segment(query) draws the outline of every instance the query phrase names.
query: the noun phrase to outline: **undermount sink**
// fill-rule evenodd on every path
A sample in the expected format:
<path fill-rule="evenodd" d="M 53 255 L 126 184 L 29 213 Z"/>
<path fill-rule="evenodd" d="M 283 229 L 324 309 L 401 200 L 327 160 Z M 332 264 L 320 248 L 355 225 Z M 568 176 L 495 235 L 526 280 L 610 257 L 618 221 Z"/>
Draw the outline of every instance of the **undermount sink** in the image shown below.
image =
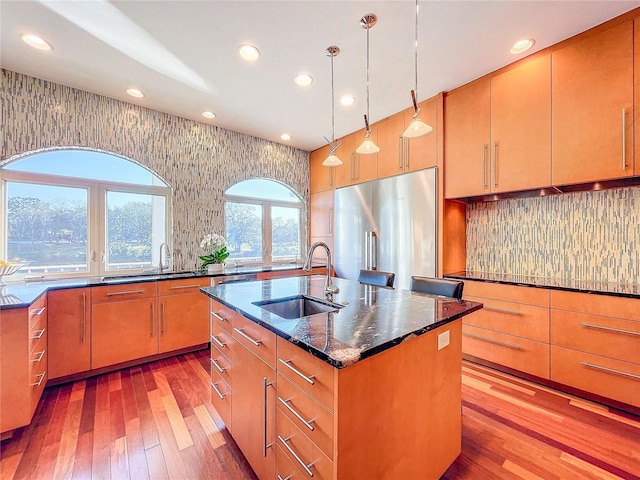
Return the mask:
<path fill-rule="evenodd" d="M 281 298 L 264 301 L 254 302 L 252 303 L 259 307 L 286 319 L 296 319 L 315 314 L 331 312 L 336 312 L 343 306 L 330 303 L 325 300 L 305 295 L 297 295 L 299 296 Z"/>

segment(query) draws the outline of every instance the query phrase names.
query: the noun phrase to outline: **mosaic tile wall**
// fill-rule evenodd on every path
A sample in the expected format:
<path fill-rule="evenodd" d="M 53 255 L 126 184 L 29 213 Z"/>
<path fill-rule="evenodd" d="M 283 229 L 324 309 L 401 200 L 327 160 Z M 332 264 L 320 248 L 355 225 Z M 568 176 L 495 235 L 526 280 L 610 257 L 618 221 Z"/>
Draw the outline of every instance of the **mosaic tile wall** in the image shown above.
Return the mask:
<path fill-rule="evenodd" d="M 241 180 L 259 177 L 274 179 L 290 185 L 307 203 L 309 194 L 309 165 L 307 152 L 213 126 L 181 118 L 3 69 L 0 95 L 2 140 L 0 156 L 0 166 L 14 155 L 52 146 L 80 146 L 94 148 L 123 155 L 146 166 L 166 181 L 173 189 L 173 254 L 175 269 L 192 269 L 200 252 L 199 243 L 204 234 L 211 232 L 222 233 L 224 219 L 222 196 L 225 190 Z"/>
<path fill-rule="evenodd" d="M 467 205 L 467 270 L 569 279 L 636 284 L 640 281 L 640 187 L 628 188 L 547 196 Z"/>

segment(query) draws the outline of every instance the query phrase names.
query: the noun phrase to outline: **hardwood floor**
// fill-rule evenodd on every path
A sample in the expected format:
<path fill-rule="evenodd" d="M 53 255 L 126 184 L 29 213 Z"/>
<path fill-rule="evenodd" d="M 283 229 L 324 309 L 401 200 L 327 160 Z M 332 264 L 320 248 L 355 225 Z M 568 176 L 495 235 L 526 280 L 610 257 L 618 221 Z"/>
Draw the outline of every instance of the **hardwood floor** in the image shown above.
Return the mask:
<path fill-rule="evenodd" d="M 0 479 L 7 479 L 197 479 L 252 479 L 256 478 L 209 402 L 209 356 L 205 350 L 65 385 L 46 389 L 32 424 L 17 431 L 13 437 L 0 443 Z M 442 477 L 446 480 L 463 479 L 640 479 L 640 417 L 622 413 L 467 362 L 463 365 L 463 453 Z"/>

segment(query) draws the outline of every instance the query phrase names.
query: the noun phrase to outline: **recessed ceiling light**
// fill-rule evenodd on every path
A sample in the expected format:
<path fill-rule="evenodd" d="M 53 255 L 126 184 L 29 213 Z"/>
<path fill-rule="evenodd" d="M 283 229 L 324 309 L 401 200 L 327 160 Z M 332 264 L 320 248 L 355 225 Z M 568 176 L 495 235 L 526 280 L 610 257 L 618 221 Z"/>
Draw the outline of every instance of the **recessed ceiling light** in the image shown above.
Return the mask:
<path fill-rule="evenodd" d="M 524 39 L 516 42 L 509 50 L 511 54 L 519 54 L 524 52 L 530 49 L 535 43 L 535 39 Z"/>
<path fill-rule="evenodd" d="M 310 75 L 306 74 L 300 74 L 295 77 L 294 81 L 297 85 L 304 86 L 308 86 L 312 84 L 313 80 L 313 79 Z"/>
<path fill-rule="evenodd" d="M 202 116 L 206 118 L 212 119 L 216 117 L 215 113 L 214 113 L 210 111 L 204 111 L 203 113 L 202 111 Z"/>
<path fill-rule="evenodd" d="M 287 133 L 283 133 L 280 137 L 282 140 L 287 141 L 291 139 L 291 135 Z"/>
<path fill-rule="evenodd" d="M 20 34 L 23 41 L 32 47 L 40 50 L 47 51 L 53 50 L 53 46 L 46 41 L 40 37 L 32 34 Z"/>
<path fill-rule="evenodd" d="M 145 97 L 145 95 L 141 90 L 134 88 L 130 88 L 126 90 L 126 93 L 131 96 L 137 98 L 141 98 Z"/>
<path fill-rule="evenodd" d="M 342 97 L 340 101 L 343 106 L 349 106 L 354 104 L 356 100 L 355 97 L 347 95 L 346 95 Z"/>
<path fill-rule="evenodd" d="M 248 44 L 242 44 L 238 47 L 238 51 L 241 57 L 249 61 L 255 61 L 259 58 L 260 54 L 259 50 L 255 46 Z"/>

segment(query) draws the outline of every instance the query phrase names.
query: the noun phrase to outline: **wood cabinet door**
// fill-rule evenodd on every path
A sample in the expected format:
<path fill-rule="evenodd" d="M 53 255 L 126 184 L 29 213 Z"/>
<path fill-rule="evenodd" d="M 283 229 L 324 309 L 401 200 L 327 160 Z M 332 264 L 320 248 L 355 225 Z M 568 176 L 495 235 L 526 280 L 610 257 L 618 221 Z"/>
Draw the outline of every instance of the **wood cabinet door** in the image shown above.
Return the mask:
<path fill-rule="evenodd" d="M 420 110 L 419 119 L 430 125 L 434 129 L 431 133 L 422 137 L 408 139 L 405 143 L 405 171 L 414 171 L 436 166 L 437 162 L 437 96 L 419 103 Z M 405 110 L 405 125 L 408 125 L 412 118 L 414 113 L 413 109 Z"/>
<path fill-rule="evenodd" d="M 592 35 L 552 53 L 552 159 L 552 182 L 556 185 L 595 181 L 633 175 L 633 81 L 633 22 L 629 21 L 600 33 Z"/>
<path fill-rule="evenodd" d="M 449 92 L 444 99 L 445 110 L 444 119 L 444 186 L 446 198 L 457 198 L 484 194 L 489 193 L 489 153 L 490 131 L 490 79 L 482 78 L 465 86 Z"/>
<path fill-rule="evenodd" d="M 335 183 L 334 181 L 335 188 L 346 186 L 356 183 L 355 176 L 355 141 L 356 133 L 353 133 L 339 139 L 340 144 L 335 153 L 344 163 L 340 166 L 331 168 L 334 172 Z"/>
<path fill-rule="evenodd" d="M 404 172 L 404 164 L 402 135 L 404 128 L 404 120 L 405 112 L 402 111 L 375 123 L 378 130 L 378 145 L 381 150 L 378 154 L 378 178 L 382 178 L 398 174 Z"/>
<path fill-rule="evenodd" d="M 640 161 L 636 161 L 635 156 L 635 152 L 640 152 L 640 132 L 636 132 L 635 126 L 640 123 L 640 43 L 640 19 L 636 18 L 634 21 L 634 91 L 634 98 L 635 102 L 634 107 L 634 129 L 633 131 L 635 140 L 634 157 L 634 175 L 640 175 Z M 629 159 L 626 159 L 628 164 Z"/>
<path fill-rule="evenodd" d="M 310 192 L 317 192 L 334 189 L 333 178 L 333 169 L 325 167 L 322 164 L 326 157 L 329 150 L 328 144 L 310 153 Z"/>
<path fill-rule="evenodd" d="M 78 289 L 56 290 L 48 292 L 48 372 L 49 378 L 55 378 L 91 370 L 91 288 L 79 288 Z"/>
<path fill-rule="evenodd" d="M 197 345 L 209 343 L 209 302 L 207 296 L 199 292 L 187 294 L 162 296 L 158 298 L 160 314 L 159 323 L 160 334 L 159 339 L 159 353 L 167 352 Z"/>
<path fill-rule="evenodd" d="M 549 54 L 523 63 L 514 68 L 491 78 L 491 149 L 492 163 L 490 185 L 491 193 L 523 190 L 547 186 L 551 185 L 551 58 Z"/>
<path fill-rule="evenodd" d="M 234 372 L 232 404 L 231 409 L 233 437 L 259 479 L 270 479 L 275 477 L 275 452 L 276 430 L 275 426 L 276 398 L 275 370 L 245 348 L 239 345 L 233 364 Z"/>
<path fill-rule="evenodd" d="M 333 191 L 324 191 L 310 194 L 310 236 L 315 237 L 320 236 L 324 237 L 333 235 L 333 216 L 334 198 Z"/>
<path fill-rule="evenodd" d="M 158 341 L 159 331 L 156 316 L 156 298 L 145 298 L 141 299 L 111 302 L 92 305 L 92 368 L 96 369 L 150 356 L 158 353 Z"/>

